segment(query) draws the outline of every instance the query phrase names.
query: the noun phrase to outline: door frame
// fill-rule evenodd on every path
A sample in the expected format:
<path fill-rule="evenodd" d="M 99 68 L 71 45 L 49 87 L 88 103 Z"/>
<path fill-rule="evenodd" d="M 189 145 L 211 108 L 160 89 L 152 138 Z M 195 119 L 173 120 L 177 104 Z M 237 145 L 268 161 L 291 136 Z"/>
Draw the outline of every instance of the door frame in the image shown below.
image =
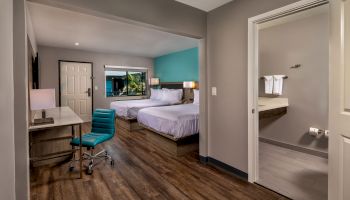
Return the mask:
<path fill-rule="evenodd" d="M 91 100 L 92 100 L 91 104 L 92 114 L 94 110 L 94 90 L 93 86 L 94 84 L 93 67 L 93 62 L 78 61 L 64 60 L 58 60 L 58 70 L 59 88 L 59 107 L 61 107 L 61 62 L 65 62 L 78 63 L 84 63 L 91 64 L 91 96 Z"/>
<path fill-rule="evenodd" d="M 259 123 L 258 100 L 258 95 L 259 65 L 258 67 L 259 59 L 258 50 L 259 45 L 258 44 L 259 40 L 258 35 L 258 25 L 262 23 L 300 12 L 309 9 L 323 5 L 328 4 L 330 0 L 302 0 L 297 2 L 271 11 L 248 19 L 248 89 L 248 157 L 248 182 L 254 183 L 258 180 L 259 176 Z"/>

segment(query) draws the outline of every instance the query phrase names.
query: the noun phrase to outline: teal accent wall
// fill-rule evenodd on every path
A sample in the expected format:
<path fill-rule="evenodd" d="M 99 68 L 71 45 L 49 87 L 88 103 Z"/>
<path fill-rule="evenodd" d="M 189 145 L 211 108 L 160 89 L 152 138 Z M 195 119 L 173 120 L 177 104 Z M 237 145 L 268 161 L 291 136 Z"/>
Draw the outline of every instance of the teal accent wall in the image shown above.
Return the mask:
<path fill-rule="evenodd" d="M 194 81 L 198 81 L 199 77 L 199 58 L 198 47 L 189 49 L 161 56 L 154 59 L 154 77 L 160 78 L 160 82 L 173 82 Z"/>

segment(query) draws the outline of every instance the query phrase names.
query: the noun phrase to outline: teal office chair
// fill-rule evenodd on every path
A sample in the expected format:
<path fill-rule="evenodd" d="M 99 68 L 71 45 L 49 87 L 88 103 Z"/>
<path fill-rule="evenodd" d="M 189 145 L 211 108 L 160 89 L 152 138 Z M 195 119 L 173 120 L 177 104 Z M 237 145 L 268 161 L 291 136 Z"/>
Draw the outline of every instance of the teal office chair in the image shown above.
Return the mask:
<path fill-rule="evenodd" d="M 93 151 L 96 145 L 100 144 L 113 138 L 115 131 L 115 111 L 108 109 L 96 109 L 92 117 L 92 127 L 91 132 L 83 135 L 82 138 L 82 146 L 87 148 L 92 153 L 83 152 L 83 160 L 90 160 L 86 173 L 90 175 L 93 173 L 94 161 L 96 159 L 102 159 L 109 160 L 111 165 L 114 166 L 114 161 L 105 149 L 101 151 L 96 154 L 95 155 Z M 79 138 L 73 138 L 70 144 L 73 146 L 79 146 Z M 70 172 L 74 169 L 75 158 L 74 156 L 70 164 Z"/>

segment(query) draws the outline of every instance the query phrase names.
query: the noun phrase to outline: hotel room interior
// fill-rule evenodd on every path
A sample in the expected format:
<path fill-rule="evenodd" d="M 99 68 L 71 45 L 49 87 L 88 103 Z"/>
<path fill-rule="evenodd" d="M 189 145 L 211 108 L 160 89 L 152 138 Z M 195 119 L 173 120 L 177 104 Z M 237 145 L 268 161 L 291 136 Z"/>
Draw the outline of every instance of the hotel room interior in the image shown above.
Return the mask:
<path fill-rule="evenodd" d="M 1 132 L 0 199 L 225 199 L 258 199 L 343 200 L 350 199 L 350 122 L 350 59 L 348 55 L 350 50 L 350 0 L 113 0 L 2 0 L 0 4 L 1 59 L 3 63 L 0 73 L 1 103 Z"/>

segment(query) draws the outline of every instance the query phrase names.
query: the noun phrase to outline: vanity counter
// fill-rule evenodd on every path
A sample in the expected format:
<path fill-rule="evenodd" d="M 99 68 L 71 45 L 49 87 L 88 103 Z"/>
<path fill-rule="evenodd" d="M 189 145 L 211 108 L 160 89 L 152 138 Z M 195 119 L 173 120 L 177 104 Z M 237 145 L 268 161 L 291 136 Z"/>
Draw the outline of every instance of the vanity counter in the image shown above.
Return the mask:
<path fill-rule="evenodd" d="M 272 110 L 280 108 L 285 108 L 289 106 L 288 99 L 289 98 L 279 98 L 259 97 L 258 102 L 258 111 L 260 112 L 265 111 Z"/>

